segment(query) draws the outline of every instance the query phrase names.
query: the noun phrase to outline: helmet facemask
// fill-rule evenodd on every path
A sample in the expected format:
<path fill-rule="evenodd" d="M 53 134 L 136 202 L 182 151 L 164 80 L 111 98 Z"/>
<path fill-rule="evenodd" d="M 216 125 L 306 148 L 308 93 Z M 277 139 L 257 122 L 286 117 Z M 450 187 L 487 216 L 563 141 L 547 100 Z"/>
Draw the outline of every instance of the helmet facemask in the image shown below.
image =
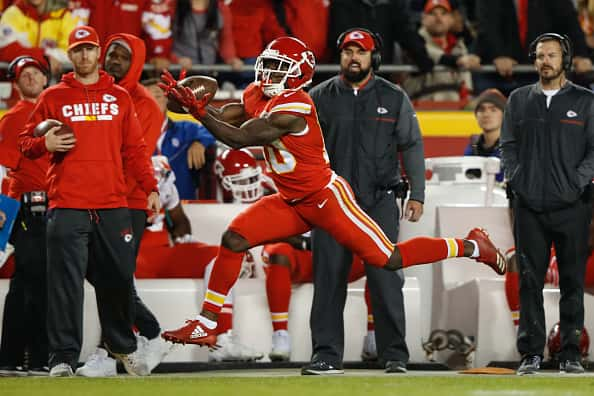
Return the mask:
<path fill-rule="evenodd" d="M 241 169 L 240 173 L 223 176 L 221 180 L 222 185 L 226 190 L 231 191 L 235 200 L 245 203 L 249 203 L 254 202 L 261 198 L 263 194 L 263 189 L 261 181 L 261 174 L 262 170 L 259 166 Z"/>
<path fill-rule="evenodd" d="M 281 54 L 276 50 L 266 49 L 262 53 L 257 59 L 255 67 L 255 81 L 260 83 L 265 95 L 271 97 L 278 95 L 288 89 L 286 83 L 289 78 L 298 78 L 301 76 L 300 63 L 288 57 Z"/>

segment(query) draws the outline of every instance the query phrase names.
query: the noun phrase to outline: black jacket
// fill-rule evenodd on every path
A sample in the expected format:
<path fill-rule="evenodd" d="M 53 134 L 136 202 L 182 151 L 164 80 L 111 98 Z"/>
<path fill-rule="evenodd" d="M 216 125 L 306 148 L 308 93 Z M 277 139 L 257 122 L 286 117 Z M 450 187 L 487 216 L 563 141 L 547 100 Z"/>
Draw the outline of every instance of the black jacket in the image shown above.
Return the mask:
<path fill-rule="evenodd" d="M 594 92 L 569 82 L 552 98 L 549 108 L 546 107 L 546 98 L 539 83 L 522 87 L 512 92 L 505 109 L 501 135 L 501 144 L 503 165 L 509 185 L 514 193 L 529 207 L 537 211 L 545 211 L 554 210 L 569 206 L 578 200 L 590 184 L 594 176 Z"/>
<path fill-rule="evenodd" d="M 399 182 L 400 178 L 398 151 L 402 151 L 404 164 L 411 186 L 410 199 L 424 202 L 425 174 L 423 144 L 415 112 L 406 94 L 397 86 L 380 77 L 375 76 L 360 90 L 356 92 L 338 76 L 336 76 L 318 85 L 309 92 L 315 103 L 332 169 L 350 183 L 360 204 L 365 208 L 372 207 L 381 196 L 387 192 L 387 187 L 393 186 Z"/>
<path fill-rule="evenodd" d="M 478 33 L 476 49 L 484 64 L 499 56 L 511 57 L 521 63 L 531 63 L 528 58 L 528 44 L 542 33 L 551 32 L 568 35 L 573 43 L 574 55 L 588 57 L 588 51 L 583 33 L 578 23 L 577 13 L 571 0 L 528 0 L 528 20 L 526 48 L 521 48 L 516 10 L 513 0 L 478 0 L 476 7 L 478 26 Z"/>

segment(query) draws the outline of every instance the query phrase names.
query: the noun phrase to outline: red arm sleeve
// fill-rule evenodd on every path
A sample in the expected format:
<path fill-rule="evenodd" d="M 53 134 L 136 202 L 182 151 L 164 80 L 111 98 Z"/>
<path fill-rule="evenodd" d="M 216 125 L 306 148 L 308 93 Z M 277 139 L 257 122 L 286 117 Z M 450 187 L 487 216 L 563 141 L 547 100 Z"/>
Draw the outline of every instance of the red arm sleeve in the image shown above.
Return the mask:
<path fill-rule="evenodd" d="M 36 126 L 42 121 L 49 118 L 48 111 L 44 98 L 46 96 L 42 93 L 23 131 L 18 135 L 18 147 L 25 157 L 32 159 L 38 158 L 47 153 L 44 136 L 38 137 L 34 137 L 33 133 Z"/>
<path fill-rule="evenodd" d="M 123 131 L 122 148 L 122 152 L 124 171 L 135 179 L 147 195 L 152 191 L 158 191 L 156 180 L 154 177 L 152 166 L 149 155 L 147 153 L 147 148 L 138 119 L 133 109 L 131 99 L 128 100 L 127 112 L 122 127 Z"/>

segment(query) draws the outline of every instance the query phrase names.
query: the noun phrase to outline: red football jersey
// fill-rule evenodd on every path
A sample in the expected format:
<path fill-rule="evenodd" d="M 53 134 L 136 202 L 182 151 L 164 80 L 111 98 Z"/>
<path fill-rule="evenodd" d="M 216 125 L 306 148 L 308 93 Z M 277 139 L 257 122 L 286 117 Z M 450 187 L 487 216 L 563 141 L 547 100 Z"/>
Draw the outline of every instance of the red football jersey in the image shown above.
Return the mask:
<path fill-rule="evenodd" d="M 264 118 L 274 113 L 289 114 L 304 118 L 307 124 L 304 130 L 288 133 L 268 145 L 264 145 L 264 155 L 271 175 L 279 192 L 284 199 L 290 201 L 297 201 L 313 193 L 322 189 L 329 184 L 333 173 L 329 165 L 329 160 L 325 148 L 324 141 L 315 106 L 310 96 L 303 90 L 289 91 L 269 99 L 263 108 L 256 107 L 256 116 Z"/>

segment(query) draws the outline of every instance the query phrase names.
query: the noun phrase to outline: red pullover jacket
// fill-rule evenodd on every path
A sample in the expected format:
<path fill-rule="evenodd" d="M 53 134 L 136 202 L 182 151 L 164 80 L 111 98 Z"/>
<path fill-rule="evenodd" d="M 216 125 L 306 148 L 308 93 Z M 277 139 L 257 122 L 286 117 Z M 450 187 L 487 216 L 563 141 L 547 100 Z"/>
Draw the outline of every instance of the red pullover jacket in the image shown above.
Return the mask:
<path fill-rule="evenodd" d="M 0 154 L 0 164 L 10 168 L 9 176 L 9 180 L 8 196 L 16 199 L 20 199 L 23 193 L 33 191 L 47 191 L 47 172 L 49 165 L 49 159 L 48 155 L 44 155 L 34 160 L 23 157 L 21 153 L 18 149 L 18 136 L 33 111 L 35 104 L 29 101 L 21 100 L 7 112 L 0 122 L 0 147 L 2 147 Z"/>
<path fill-rule="evenodd" d="M 50 165 L 48 173 L 48 193 L 51 208 L 97 209 L 127 207 L 124 170 L 138 181 L 147 195 L 152 191 L 158 190 L 138 120 L 129 94 L 122 88 L 114 84 L 113 78 L 100 70 L 99 80 L 94 84 L 84 85 L 75 79 L 74 72 L 64 75 L 60 83 L 49 88 L 41 94 L 31 117 L 19 137 L 19 146 L 24 155 L 30 158 L 36 158 L 47 153 L 44 137 L 34 138 L 33 132 L 36 125 L 46 119 L 56 119 L 71 127 L 77 140 L 74 148 L 66 153 L 50 153 Z"/>
<path fill-rule="evenodd" d="M 155 150 L 163 122 L 163 115 L 157 103 L 148 90 L 138 82 L 140 78 L 145 61 L 145 48 L 144 41 L 137 37 L 130 34 L 121 33 L 110 36 L 104 48 L 105 55 L 113 42 L 119 40 L 123 41 L 131 48 L 131 61 L 129 69 L 127 73 L 117 84 L 127 90 L 131 97 L 139 120 L 146 147 L 146 153 L 149 158 Z M 132 209 L 146 210 L 147 206 L 147 195 L 132 175 L 126 173 L 127 194 L 128 206 Z M 105 57 L 100 64 L 105 64 Z"/>

